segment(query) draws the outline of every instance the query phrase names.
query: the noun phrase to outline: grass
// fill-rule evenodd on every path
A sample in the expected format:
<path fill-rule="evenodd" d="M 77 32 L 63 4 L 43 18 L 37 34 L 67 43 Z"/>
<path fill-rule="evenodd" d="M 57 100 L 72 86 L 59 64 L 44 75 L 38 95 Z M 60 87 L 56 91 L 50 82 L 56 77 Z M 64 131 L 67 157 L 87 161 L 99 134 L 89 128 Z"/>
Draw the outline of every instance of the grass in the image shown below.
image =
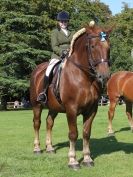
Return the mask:
<path fill-rule="evenodd" d="M 87 168 L 83 167 L 77 171 L 70 170 L 67 166 L 68 143 L 68 130 L 66 118 L 64 114 L 59 114 L 55 121 L 55 125 L 53 129 L 53 143 L 56 149 L 57 154 L 48 154 L 44 153 L 40 155 L 33 154 L 33 147 L 34 133 L 32 125 L 32 110 L 22 111 L 14 111 L 0 112 L 0 177 L 77 177 L 81 176 L 92 177 L 133 177 L 133 134 L 131 133 L 125 113 L 125 106 L 118 106 L 116 112 L 115 117 L 113 122 L 113 126 L 115 130 L 115 137 L 107 137 L 107 116 L 108 106 L 100 107 L 96 116 L 93 123 L 91 139 L 90 143 L 91 153 L 95 163 L 95 166 L 91 168 Z M 78 125 L 79 135 L 77 143 L 77 157 L 78 159 L 82 158 L 82 119 L 80 116 L 78 119 Z M 48 110 L 44 110 L 42 114 L 42 123 L 40 133 L 41 149 L 45 149 L 45 118 Z"/>

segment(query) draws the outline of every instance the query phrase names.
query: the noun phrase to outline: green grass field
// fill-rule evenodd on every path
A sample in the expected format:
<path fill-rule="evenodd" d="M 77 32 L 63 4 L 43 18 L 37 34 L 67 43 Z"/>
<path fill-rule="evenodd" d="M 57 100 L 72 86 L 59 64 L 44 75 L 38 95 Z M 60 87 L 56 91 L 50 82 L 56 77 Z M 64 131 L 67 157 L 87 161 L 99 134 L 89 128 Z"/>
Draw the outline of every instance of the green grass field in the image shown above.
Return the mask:
<path fill-rule="evenodd" d="M 33 154 L 33 145 L 34 133 L 32 123 L 32 110 L 22 111 L 12 111 L 0 112 L 0 177 L 81 177 L 79 176 L 88 177 L 133 177 L 133 134 L 131 133 L 125 113 L 125 106 L 121 105 L 123 106 L 118 106 L 116 112 L 113 124 L 115 131 L 115 137 L 107 137 L 107 116 L 108 106 L 99 107 L 98 112 L 94 120 L 92 130 L 90 145 L 92 158 L 94 158 L 95 166 L 90 168 L 84 167 L 77 171 L 73 171 L 67 167 L 67 163 L 68 145 L 69 145 L 68 138 L 68 129 L 65 114 L 59 114 L 55 121 L 55 125 L 53 129 L 53 144 L 56 149 L 56 154 L 49 154 L 45 153 L 38 155 Z M 78 119 L 78 125 L 79 135 L 77 143 L 77 158 L 80 160 L 82 157 L 82 119 L 80 116 Z M 42 121 L 40 133 L 41 149 L 45 149 L 45 118 L 48 110 L 44 110 L 42 116 Z"/>

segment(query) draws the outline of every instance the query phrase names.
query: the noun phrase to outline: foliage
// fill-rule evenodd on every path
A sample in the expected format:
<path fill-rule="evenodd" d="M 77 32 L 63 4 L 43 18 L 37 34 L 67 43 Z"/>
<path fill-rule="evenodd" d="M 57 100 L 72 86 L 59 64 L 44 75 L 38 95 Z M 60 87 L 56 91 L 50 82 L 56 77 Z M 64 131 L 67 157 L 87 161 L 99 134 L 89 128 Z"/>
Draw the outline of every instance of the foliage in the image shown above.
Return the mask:
<path fill-rule="evenodd" d="M 24 0 L 1 0 L 0 7 L 0 80 L 1 86 L 0 91 L 1 97 L 6 96 L 8 100 L 18 97 L 21 99 L 22 96 L 29 87 L 29 82 L 30 74 L 36 65 L 49 59 L 51 54 L 50 35 L 51 30 L 56 26 L 56 20 L 57 13 L 63 9 L 69 12 L 72 20 L 71 19 L 70 23 L 71 28 L 75 30 L 80 28 L 83 24 L 88 23 L 88 21 L 96 16 L 100 16 L 101 22 L 105 22 L 104 16 L 110 13 L 108 7 L 98 1 L 94 3 L 94 2 L 83 0 L 80 1 L 72 0 L 61 1 L 57 0 L 44 0 L 28 0 L 30 1 Z"/>
<path fill-rule="evenodd" d="M 112 34 L 111 38 L 112 48 L 111 50 L 112 72 L 119 70 L 132 70 L 132 60 L 130 53 L 131 53 L 133 38 L 132 39 L 133 32 L 132 28 L 133 24 L 133 9 L 128 8 L 126 3 L 121 14 L 114 16 L 111 15 L 111 12 L 108 6 L 98 0 L 68 0 L 64 1 L 60 0 L 27 0 L 1 0 L 0 7 L 0 85 L 1 83 L 0 90 L 1 98 L 6 96 L 8 101 L 14 99 L 14 97 L 18 97 L 20 99 L 28 91 L 30 74 L 36 65 L 50 59 L 51 52 L 50 37 L 51 31 L 56 25 L 56 19 L 57 13 L 63 9 L 69 12 L 71 18 L 70 23 L 70 27 L 74 30 L 78 30 L 91 20 L 94 19 L 99 25 L 106 26 L 107 24 L 110 26 L 116 22 L 116 27 Z"/>
<path fill-rule="evenodd" d="M 115 28 L 113 32 L 112 31 L 111 42 L 112 46 L 111 50 L 112 72 L 115 72 L 119 70 L 133 70 L 133 59 L 131 56 L 131 52 L 133 48 L 133 27 L 132 29 L 133 23 L 133 9 L 125 9 L 127 10 L 123 10 L 122 13 L 117 15 L 111 19 L 111 22 L 115 23 Z"/>

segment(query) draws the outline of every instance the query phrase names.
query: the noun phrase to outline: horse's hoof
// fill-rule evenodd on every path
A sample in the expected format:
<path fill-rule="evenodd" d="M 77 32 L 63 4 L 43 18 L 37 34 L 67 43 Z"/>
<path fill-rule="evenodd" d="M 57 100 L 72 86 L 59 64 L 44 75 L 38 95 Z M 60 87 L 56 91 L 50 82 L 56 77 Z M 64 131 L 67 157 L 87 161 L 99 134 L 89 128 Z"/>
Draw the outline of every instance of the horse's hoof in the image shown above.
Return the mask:
<path fill-rule="evenodd" d="M 89 162 L 90 161 L 87 162 L 83 161 L 82 164 L 83 166 L 88 167 L 93 167 L 94 166 L 94 162 L 93 161 Z"/>
<path fill-rule="evenodd" d="M 115 133 L 113 131 L 112 133 L 108 133 L 108 137 L 115 136 Z"/>
<path fill-rule="evenodd" d="M 53 150 L 46 150 L 46 153 L 51 154 L 55 154 L 56 153 L 55 149 L 51 149 Z"/>
<path fill-rule="evenodd" d="M 81 168 L 80 165 L 81 164 L 69 164 L 68 167 L 74 170 L 77 170 Z"/>

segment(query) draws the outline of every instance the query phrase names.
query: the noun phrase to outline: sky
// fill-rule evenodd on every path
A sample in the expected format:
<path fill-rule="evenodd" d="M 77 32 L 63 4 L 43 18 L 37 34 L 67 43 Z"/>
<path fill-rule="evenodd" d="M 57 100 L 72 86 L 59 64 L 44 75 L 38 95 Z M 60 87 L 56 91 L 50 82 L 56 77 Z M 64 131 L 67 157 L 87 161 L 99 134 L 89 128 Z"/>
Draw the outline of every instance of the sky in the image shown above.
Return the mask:
<path fill-rule="evenodd" d="M 129 8 L 133 8 L 133 0 L 99 0 L 102 2 L 106 4 L 107 6 L 108 4 L 111 11 L 112 11 L 112 15 L 114 15 L 121 12 L 123 6 L 122 2 L 124 2 L 128 4 Z"/>

